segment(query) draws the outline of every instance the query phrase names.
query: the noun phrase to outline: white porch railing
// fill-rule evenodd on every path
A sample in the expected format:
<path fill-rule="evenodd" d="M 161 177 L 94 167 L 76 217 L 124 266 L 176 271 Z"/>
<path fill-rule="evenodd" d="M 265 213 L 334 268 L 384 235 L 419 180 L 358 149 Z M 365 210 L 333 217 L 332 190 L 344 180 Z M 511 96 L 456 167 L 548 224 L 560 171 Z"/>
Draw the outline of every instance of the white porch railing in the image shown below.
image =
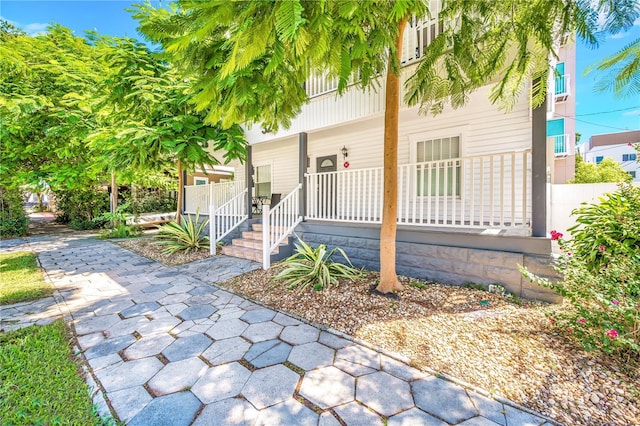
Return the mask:
<path fill-rule="evenodd" d="M 398 214 L 397 223 L 425 226 L 492 227 L 529 227 L 531 212 L 530 151 L 523 151 L 402 165 L 398 169 Z M 338 172 L 307 174 L 307 218 L 315 220 L 374 223 L 380 223 L 382 215 L 383 175 L 382 167 Z"/>
<path fill-rule="evenodd" d="M 555 78 L 555 82 L 554 93 L 555 101 L 565 101 L 570 94 L 570 74 L 564 74 Z"/>
<path fill-rule="evenodd" d="M 244 181 L 239 180 L 229 182 L 215 183 L 204 185 L 195 185 L 185 186 L 185 204 L 184 212 L 190 214 L 194 214 L 199 210 L 200 214 L 208 215 L 210 211 L 210 206 L 213 202 L 213 206 L 220 206 L 236 196 L 240 192 L 245 188 Z"/>
<path fill-rule="evenodd" d="M 211 209 L 212 213 L 209 218 L 210 244 L 210 255 L 216 255 L 216 244 L 244 221 L 247 219 L 246 199 L 247 199 L 247 188 L 236 195 L 228 201 L 216 209 L 212 204 Z"/>
<path fill-rule="evenodd" d="M 272 208 L 268 205 L 263 205 L 262 218 L 263 246 L 263 269 L 267 270 L 270 266 L 270 255 L 275 249 L 294 229 L 302 220 L 299 210 L 299 196 L 302 186 L 300 183 L 296 188 L 281 200 L 277 205 Z"/>

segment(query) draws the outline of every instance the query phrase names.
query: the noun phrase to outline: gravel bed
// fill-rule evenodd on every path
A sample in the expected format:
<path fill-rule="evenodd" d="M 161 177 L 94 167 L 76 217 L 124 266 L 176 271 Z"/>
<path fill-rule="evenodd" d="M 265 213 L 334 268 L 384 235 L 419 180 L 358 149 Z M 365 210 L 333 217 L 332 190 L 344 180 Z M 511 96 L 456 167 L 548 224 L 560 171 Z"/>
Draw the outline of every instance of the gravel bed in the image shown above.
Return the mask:
<path fill-rule="evenodd" d="M 450 286 L 401 278 L 405 288 L 398 293 L 398 301 L 372 294 L 369 289 L 377 283 L 378 273 L 367 273 L 358 282 L 342 281 L 340 285 L 319 292 L 308 289 L 302 292 L 286 290 L 283 284 L 272 279 L 279 270 L 277 265 L 268 271 L 256 270 L 220 285 L 276 308 L 347 333 L 383 349 L 408 357 L 414 365 L 447 374 L 486 390 L 495 396 L 502 396 L 568 425 L 640 425 L 640 360 L 637 355 L 613 355 L 596 352 L 588 353 L 566 335 L 558 332 L 548 321 L 547 315 L 562 307 L 514 299 L 478 289 Z M 120 244 L 155 260 L 167 263 L 152 252 L 156 247 L 139 239 Z M 194 252 L 192 261 L 205 257 Z M 179 262 L 189 261 L 189 256 L 182 255 Z"/>

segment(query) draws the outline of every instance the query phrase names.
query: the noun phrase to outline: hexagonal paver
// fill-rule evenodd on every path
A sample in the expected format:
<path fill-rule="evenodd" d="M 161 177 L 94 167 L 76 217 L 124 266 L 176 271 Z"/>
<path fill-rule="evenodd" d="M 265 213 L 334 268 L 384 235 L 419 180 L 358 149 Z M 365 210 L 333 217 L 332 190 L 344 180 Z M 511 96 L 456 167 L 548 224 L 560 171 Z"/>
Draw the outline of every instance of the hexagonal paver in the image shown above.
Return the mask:
<path fill-rule="evenodd" d="M 341 349 L 348 346 L 354 345 L 353 342 L 326 331 L 322 331 L 319 338 L 319 342 L 329 347 L 336 349 Z"/>
<path fill-rule="evenodd" d="M 126 309 L 121 312 L 122 317 L 127 318 L 149 314 L 154 311 L 161 307 L 157 302 L 146 302 L 144 303 L 140 303 L 130 307 Z"/>
<path fill-rule="evenodd" d="M 153 399 L 145 389 L 143 386 L 136 386 L 136 387 L 125 389 L 118 391 L 109 393 L 109 400 L 111 405 L 115 410 L 121 420 L 125 422 L 129 420 L 133 417 Z"/>
<path fill-rule="evenodd" d="M 298 375 L 283 365 L 277 365 L 258 370 L 253 372 L 242 390 L 242 395 L 257 408 L 261 409 L 283 402 L 292 397 L 299 379 Z"/>
<path fill-rule="evenodd" d="M 180 319 L 173 317 L 169 318 L 165 318 L 153 320 L 146 323 L 138 327 L 136 330 L 140 335 L 145 336 L 150 336 L 163 333 L 167 333 L 171 331 L 174 327 L 180 324 Z"/>
<path fill-rule="evenodd" d="M 382 370 L 387 372 L 392 375 L 403 380 L 407 381 L 411 381 L 425 378 L 429 376 L 429 374 L 425 373 L 402 362 L 385 355 L 381 355 L 381 360 Z"/>
<path fill-rule="evenodd" d="M 261 309 L 257 309 L 249 311 L 242 315 L 241 319 L 250 324 L 258 323 L 272 320 L 275 316 L 276 312 L 272 310 L 263 308 Z"/>
<path fill-rule="evenodd" d="M 163 334 L 143 338 L 137 341 L 125 350 L 124 355 L 126 359 L 135 359 L 144 358 L 150 356 L 154 356 L 161 353 L 166 347 L 172 343 L 175 339 L 167 333 Z"/>
<path fill-rule="evenodd" d="M 183 392 L 156 398 L 155 398 L 128 423 L 129 426 L 147 426 L 152 425 L 159 426 L 163 425 L 170 426 L 186 426 L 190 424 L 201 406 L 200 401 L 190 392 Z"/>
<path fill-rule="evenodd" d="M 382 418 L 374 413 L 370 410 L 354 401 L 347 404 L 335 407 L 334 410 L 339 417 L 348 425 L 354 425 L 381 426 L 383 425 Z"/>
<path fill-rule="evenodd" d="M 315 404 L 324 409 L 347 403 L 354 400 L 355 394 L 355 378 L 332 366 L 311 371 L 304 375 L 300 389 L 300 394 Z"/>
<path fill-rule="evenodd" d="M 284 341 L 295 345 L 299 345 L 312 342 L 317 341 L 319 336 L 320 331 L 317 328 L 307 324 L 300 324 L 302 325 L 289 326 L 285 327 L 281 334 L 280 338 Z"/>
<path fill-rule="evenodd" d="M 356 387 L 356 399 L 377 412 L 386 416 L 391 416 L 414 406 L 413 400 L 411 396 L 411 389 L 408 383 L 393 376 L 385 372 L 377 372 L 359 378 Z"/>
<path fill-rule="evenodd" d="M 190 298 L 190 295 L 185 293 L 181 293 L 177 294 L 174 294 L 168 295 L 157 301 L 162 305 L 168 305 L 180 303 Z"/>
<path fill-rule="evenodd" d="M 466 392 L 463 388 L 450 382 L 434 377 L 427 378 L 411 383 L 415 402 L 417 407 L 444 420 L 449 423 L 456 424 L 475 416 L 479 414 Z"/>
<path fill-rule="evenodd" d="M 203 403 L 208 404 L 226 399 L 238 395 L 242 389 L 252 372 L 235 362 L 211 368 L 195 383 L 191 390 Z"/>
<path fill-rule="evenodd" d="M 486 397 L 474 392 L 468 391 L 467 392 L 474 405 L 477 409 L 480 415 L 500 425 L 505 426 L 507 425 L 507 421 L 505 417 L 506 412 L 503 404 L 493 399 Z"/>
<path fill-rule="evenodd" d="M 341 426 L 340 422 L 337 419 L 331 412 L 325 412 L 320 415 L 318 426 Z"/>
<path fill-rule="evenodd" d="M 298 346 L 294 346 L 288 360 L 292 363 L 301 368 L 308 371 L 317 368 L 327 366 L 332 364 L 335 356 L 335 350 L 329 348 L 316 342 L 312 342 Z"/>
<path fill-rule="evenodd" d="M 105 340 L 102 342 L 90 348 L 84 352 L 86 359 L 90 359 L 104 356 L 116 353 L 134 343 L 137 340 L 131 335 L 124 335 Z"/>
<path fill-rule="evenodd" d="M 184 360 L 170 363 L 164 366 L 148 383 L 149 388 L 157 395 L 163 395 L 181 391 L 191 386 L 207 371 L 208 367 L 203 361 L 198 358 L 190 358 Z"/>
<path fill-rule="evenodd" d="M 542 424 L 545 420 L 539 417 L 522 411 L 510 406 L 504 405 L 506 421 L 508 425 L 514 425 L 516 424 L 526 426 L 533 426 Z"/>
<path fill-rule="evenodd" d="M 150 293 L 162 291 L 167 289 L 171 287 L 171 284 L 166 283 L 162 284 L 157 284 L 151 285 L 140 290 L 144 293 Z"/>
<path fill-rule="evenodd" d="M 276 314 L 276 315 L 273 319 L 273 321 L 281 325 L 286 326 L 290 326 L 297 325 L 301 324 L 301 321 L 283 313 L 280 312 Z"/>
<path fill-rule="evenodd" d="M 388 418 L 387 425 L 390 426 L 412 426 L 416 425 L 427 426 L 447 426 L 447 423 L 443 422 L 419 409 L 414 407 L 413 408 Z"/>
<path fill-rule="evenodd" d="M 281 331 L 282 331 L 283 327 L 275 323 L 271 322 L 260 322 L 262 323 L 251 324 L 242 334 L 242 336 L 253 342 L 259 342 L 263 341 L 270 340 L 277 338 Z"/>
<path fill-rule="evenodd" d="M 201 355 L 212 343 L 211 339 L 202 334 L 198 334 L 188 337 L 181 337 L 177 339 L 161 352 L 168 360 L 172 362 L 194 357 Z"/>
<path fill-rule="evenodd" d="M 259 412 L 257 424 L 268 426 L 290 425 L 303 426 L 317 426 L 319 417 L 316 413 L 299 402 L 292 398 L 284 402 L 275 405 Z"/>
<path fill-rule="evenodd" d="M 157 358 L 153 357 L 147 358 L 121 363 L 96 371 L 95 374 L 106 391 L 110 392 L 137 386 L 143 385 L 161 369 L 163 365 Z"/>
<path fill-rule="evenodd" d="M 243 399 L 237 398 L 230 398 L 218 402 L 207 405 L 193 423 L 192 426 L 209 426 L 213 425 L 228 426 L 251 426 L 255 424 L 255 419 L 257 418 L 258 412 L 253 406 Z"/>
<path fill-rule="evenodd" d="M 276 339 L 253 344 L 249 350 L 245 353 L 244 358 L 257 368 L 261 368 L 272 365 L 273 365 L 285 362 L 291 351 L 291 346 L 279 340 Z"/>
<path fill-rule="evenodd" d="M 186 320 L 194 320 L 198 319 L 207 318 L 214 313 L 218 309 L 208 305 L 195 305 L 187 308 L 180 312 L 178 315 L 181 319 Z"/>
<path fill-rule="evenodd" d="M 239 337 L 236 337 L 228 339 L 220 340 L 213 343 L 206 351 L 202 353 L 202 356 L 213 365 L 217 365 L 240 360 L 244 355 L 246 351 L 250 348 L 251 344 Z"/>
<path fill-rule="evenodd" d="M 458 424 L 461 426 L 498 426 L 499 424 L 480 416 L 477 416 Z M 524 426 L 539 426 L 544 420 L 539 418 L 539 421 L 535 423 L 511 423 L 516 424 Z"/>
<path fill-rule="evenodd" d="M 218 290 L 210 286 L 200 286 L 192 289 L 187 292 L 189 294 L 195 296 L 197 295 L 210 294 Z"/>
<path fill-rule="evenodd" d="M 210 305 L 218 299 L 218 297 L 214 295 L 210 294 L 202 294 L 204 295 L 200 295 L 192 296 L 184 301 L 188 304 L 191 305 Z"/>
<path fill-rule="evenodd" d="M 221 321 L 217 322 L 210 328 L 205 333 L 216 340 L 228 339 L 228 338 L 240 336 L 247 328 L 248 324 L 238 319 L 228 319 L 230 320 Z"/>

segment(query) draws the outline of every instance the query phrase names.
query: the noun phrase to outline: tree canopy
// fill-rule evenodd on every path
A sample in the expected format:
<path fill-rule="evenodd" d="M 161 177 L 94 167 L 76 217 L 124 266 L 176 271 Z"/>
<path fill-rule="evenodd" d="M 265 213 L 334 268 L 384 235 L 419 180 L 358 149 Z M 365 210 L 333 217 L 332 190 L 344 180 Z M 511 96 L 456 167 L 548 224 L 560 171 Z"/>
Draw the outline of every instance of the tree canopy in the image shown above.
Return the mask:
<path fill-rule="evenodd" d="M 568 182 L 577 184 L 584 183 L 599 183 L 612 182 L 619 183 L 624 182 L 628 183 L 632 181 L 632 176 L 617 162 L 611 158 L 605 158 L 598 164 L 585 162 L 579 154 L 576 158 L 575 178 Z"/>

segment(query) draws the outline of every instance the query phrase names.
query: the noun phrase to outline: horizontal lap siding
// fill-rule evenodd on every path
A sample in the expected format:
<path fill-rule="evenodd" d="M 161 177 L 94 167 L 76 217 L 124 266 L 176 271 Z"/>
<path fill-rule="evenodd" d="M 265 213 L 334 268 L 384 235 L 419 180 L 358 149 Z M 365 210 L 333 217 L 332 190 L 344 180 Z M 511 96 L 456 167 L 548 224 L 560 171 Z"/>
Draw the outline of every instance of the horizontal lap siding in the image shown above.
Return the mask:
<path fill-rule="evenodd" d="M 283 197 L 293 190 L 298 184 L 298 159 L 299 155 L 298 150 L 298 139 L 295 137 L 281 141 L 256 145 L 252 149 L 252 162 L 254 166 L 268 164 L 272 164 L 272 178 L 271 193 L 280 193 Z"/>

